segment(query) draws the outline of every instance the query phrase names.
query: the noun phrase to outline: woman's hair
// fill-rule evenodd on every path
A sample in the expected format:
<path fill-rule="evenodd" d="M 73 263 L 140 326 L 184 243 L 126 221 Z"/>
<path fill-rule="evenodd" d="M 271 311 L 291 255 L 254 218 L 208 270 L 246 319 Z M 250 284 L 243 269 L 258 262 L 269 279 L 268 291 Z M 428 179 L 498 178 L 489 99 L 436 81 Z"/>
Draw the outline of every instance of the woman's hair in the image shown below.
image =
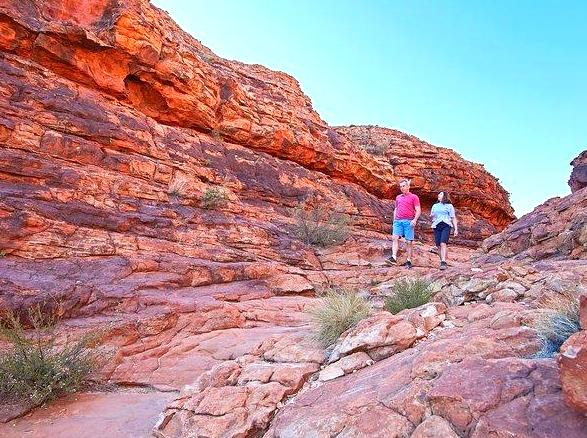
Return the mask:
<path fill-rule="evenodd" d="M 452 201 L 451 201 L 449 192 L 445 191 L 446 190 L 442 190 L 438 193 L 442 192 L 443 194 L 443 199 L 441 202 L 444 204 L 452 204 Z"/>

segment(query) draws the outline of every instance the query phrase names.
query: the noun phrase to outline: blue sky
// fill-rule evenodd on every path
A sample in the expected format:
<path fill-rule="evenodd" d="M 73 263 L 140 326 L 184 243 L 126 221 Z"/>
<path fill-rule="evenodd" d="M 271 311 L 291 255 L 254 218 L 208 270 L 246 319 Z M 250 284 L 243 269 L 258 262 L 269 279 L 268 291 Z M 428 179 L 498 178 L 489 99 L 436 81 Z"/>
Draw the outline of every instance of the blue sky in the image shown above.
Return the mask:
<path fill-rule="evenodd" d="M 467 159 L 484 164 L 509 192 L 517 215 L 525 214 L 550 197 L 568 195 L 569 162 L 587 146 L 587 1 L 503 0 L 494 1 L 418 0 L 391 1 L 227 0 L 151 0 L 155 5 L 167 11 L 186 30 L 220 56 L 287 72 L 295 77 L 323 119 L 331 125 L 372 124 L 399 129 L 436 145 L 450 147 Z"/>

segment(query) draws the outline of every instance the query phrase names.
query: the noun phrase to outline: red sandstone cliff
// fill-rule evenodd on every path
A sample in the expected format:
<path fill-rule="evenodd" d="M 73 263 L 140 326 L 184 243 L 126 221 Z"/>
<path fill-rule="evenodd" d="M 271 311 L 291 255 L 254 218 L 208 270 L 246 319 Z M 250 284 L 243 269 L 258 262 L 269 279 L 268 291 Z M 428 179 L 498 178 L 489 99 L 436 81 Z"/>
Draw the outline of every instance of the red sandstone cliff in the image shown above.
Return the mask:
<path fill-rule="evenodd" d="M 327 175 L 336 181 L 353 183 L 380 198 L 391 198 L 397 191 L 397 178 L 406 172 L 431 185 L 427 190 L 434 190 L 434 159 L 423 159 L 433 147 L 416 141 L 398 164 L 377 159 L 327 125 L 312 108 L 309 99 L 302 93 L 296 80 L 286 74 L 272 71 L 257 65 L 248 65 L 220 58 L 177 27 L 167 15 L 143 1 L 90 1 L 72 4 L 59 0 L 42 2 L 5 2 L 0 8 L 3 30 L 0 45 L 7 55 L 3 62 L 15 69 L 4 90 L 11 108 L 5 116 L 5 142 L 9 145 L 18 141 L 18 132 L 14 132 L 14 117 L 24 117 L 12 103 L 21 102 L 30 95 L 44 104 L 51 100 L 53 106 L 42 109 L 53 116 L 43 126 L 59 134 L 73 135 L 95 142 L 106 150 L 136 150 L 139 144 L 151 141 L 156 143 L 161 133 L 151 127 L 146 135 L 130 135 L 130 131 L 145 131 L 150 123 L 165 129 L 188 128 L 191 135 L 209 134 L 218 142 L 236 144 L 256 152 L 265 152 L 272 156 Z M 513 216 L 506 194 L 489 174 L 452 153 L 457 169 L 438 181 L 465 194 L 462 169 L 470 168 L 477 188 L 461 199 L 468 215 L 462 234 L 465 239 L 479 240 L 502 228 Z M 152 178 L 167 183 L 172 174 L 164 176 L 160 172 Z M 26 89 L 26 83 L 43 89 L 45 94 Z M 26 80 L 14 73 L 19 69 L 31 78 Z M 86 121 L 85 126 L 76 126 L 75 116 Z M 78 102 L 70 111 L 59 106 Z M 133 114 L 121 119 L 117 116 L 132 109 Z M 34 80 L 34 74 L 45 75 L 44 79 Z M 154 157 L 164 163 L 167 158 L 161 155 Z M 53 134 L 38 133 L 46 138 Z M 103 114 L 111 114 L 105 122 Z M 23 59 L 34 63 L 22 64 Z"/>
<path fill-rule="evenodd" d="M 565 265 L 565 279 L 553 274 L 557 266 L 533 270 L 508 259 L 474 275 L 467 264 L 472 251 L 456 247 L 451 254 L 451 283 L 439 281 L 439 294 L 450 307 L 440 304 L 398 317 L 376 316 L 385 330 L 377 336 L 382 348 L 340 353 L 345 366 L 340 379 L 312 391 L 283 411 L 283 402 L 314 382 L 321 366 L 326 366 L 323 350 L 308 342 L 309 329 L 303 311 L 319 287 L 328 284 L 355 285 L 378 300 L 401 270 L 384 266 L 384 251 L 389 250 L 389 220 L 398 177 L 412 177 L 427 206 L 439 185 L 454 193 L 463 221 L 462 233 L 467 244 L 500 230 L 513 218 L 505 192 L 488 172 L 450 152 L 396 131 L 368 127 L 332 128 L 320 119 L 293 77 L 264 68 L 221 59 L 177 27 L 167 15 L 142 0 L 22 1 L 0 1 L 0 239 L 0 309 L 24 307 L 46 299 L 58 299 L 65 309 L 64 333 L 103 329 L 102 343 L 114 351 L 101 376 L 129 391 L 87 392 L 0 427 L 1 435 L 18 436 L 34 427 L 42 433 L 79 435 L 80 429 L 108 435 L 145 436 L 155 424 L 160 436 L 180 436 L 195 433 L 231 436 L 295 434 L 298 420 L 317 433 L 339 433 L 348 424 L 348 434 L 373 434 L 360 428 L 368 423 L 381 432 L 395 428 L 413 436 L 427 427 L 461 432 L 532 431 L 535 424 L 506 423 L 499 414 L 516 402 L 517 413 L 542 412 L 531 421 L 569 437 L 585 423 L 562 404 L 554 361 L 538 364 L 515 358 L 536 350 L 536 338 L 520 324 L 528 303 L 556 281 L 581 279 L 581 266 Z M 290 209 L 306 201 L 325 210 L 350 214 L 353 223 L 348 240 L 341 247 L 315 249 L 292 236 Z M 428 275 L 438 260 L 419 243 L 414 254 L 414 275 Z M 222 190 L 228 199 L 214 208 L 206 208 L 201 198 L 211 188 Z M 329 406 L 319 394 L 342 394 L 348 387 L 359 388 L 361 395 L 343 394 L 339 406 Z M 504 382 L 497 395 L 482 388 L 488 374 Z M 459 372 L 467 375 L 474 393 L 459 394 Z M 372 142 L 389 148 L 383 157 L 363 150 Z M 449 168 L 436 161 L 439 153 L 450 158 Z M 451 399 L 460 398 L 463 409 L 451 410 Z M 360 421 L 367 412 L 373 421 Z M 441 418 L 427 415 L 432 408 Z"/>

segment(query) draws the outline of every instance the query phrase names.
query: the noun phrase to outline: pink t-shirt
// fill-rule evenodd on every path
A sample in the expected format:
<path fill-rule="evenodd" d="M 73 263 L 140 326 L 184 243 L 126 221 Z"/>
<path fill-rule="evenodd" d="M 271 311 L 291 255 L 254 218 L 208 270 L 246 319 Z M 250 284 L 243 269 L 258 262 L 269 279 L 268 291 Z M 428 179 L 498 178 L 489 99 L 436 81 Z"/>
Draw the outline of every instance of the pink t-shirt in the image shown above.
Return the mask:
<path fill-rule="evenodd" d="M 396 197 L 395 216 L 395 220 L 411 220 L 415 218 L 416 211 L 416 207 L 420 206 L 420 202 L 418 196 L 410 192 L 406 194 L 401 194 Z"/>

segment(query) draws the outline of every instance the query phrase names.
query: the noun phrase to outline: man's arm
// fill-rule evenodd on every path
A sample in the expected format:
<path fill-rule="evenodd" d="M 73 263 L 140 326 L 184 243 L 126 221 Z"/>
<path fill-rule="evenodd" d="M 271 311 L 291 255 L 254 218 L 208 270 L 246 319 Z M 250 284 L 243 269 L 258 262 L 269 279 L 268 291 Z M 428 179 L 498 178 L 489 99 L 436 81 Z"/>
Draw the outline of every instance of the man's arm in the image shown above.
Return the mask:
<path fill-rule="evenodd" d="M 419 204 L 415 206 L 415 216 L 413 220 L 411 222 L 412 227 L 415 227 L 418 220 L 421 214 L 421 208 Z"/>
<path fill-rule="evenodd" d="M 393 219 L 394 222 L 396 219 L 397 203 L 397 196 L 396 199 L 394 202 Z"/>

